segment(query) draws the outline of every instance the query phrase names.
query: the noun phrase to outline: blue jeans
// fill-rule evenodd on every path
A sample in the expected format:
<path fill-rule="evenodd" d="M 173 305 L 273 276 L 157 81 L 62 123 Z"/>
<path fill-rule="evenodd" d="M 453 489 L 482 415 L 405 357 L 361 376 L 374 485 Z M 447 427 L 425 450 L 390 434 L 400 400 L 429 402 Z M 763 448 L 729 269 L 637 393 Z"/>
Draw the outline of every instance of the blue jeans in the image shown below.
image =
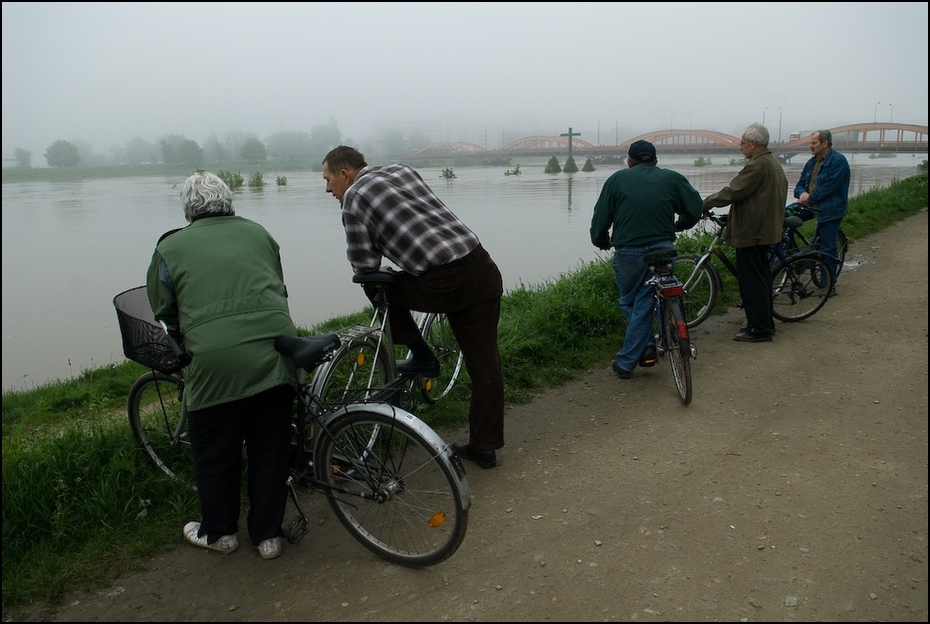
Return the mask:
<path fill-rule="evenodd" d="M 821 250 L 827 255 L 824 258 L 826 264 L 832 271 L 834 278 L 834 287 L 838 273 L 837 258 L 838 258 L 837 239 L 841 225 L 842 218 L 828 221 L 818 222 L 815 237 L 819 237 L 820 245 Z"/>
<path fill-rule="evenodd" d="M 616 355 L 615 362 L 620 368 L 632 372 L 639 363 L 646 346 L 654 340 L 653 325 L 654 306 L 653 289 L 644 283 L 650 274 L 647 266 L 643 261 L 643 256 L 648 252 L 673 248 L 673 243 L 669 241 L 662 241 L 643 246 L 615 248 L 612 264 L 618 288 L 621 294 L 618 306 L 628 322 L 623 345 Z"/>

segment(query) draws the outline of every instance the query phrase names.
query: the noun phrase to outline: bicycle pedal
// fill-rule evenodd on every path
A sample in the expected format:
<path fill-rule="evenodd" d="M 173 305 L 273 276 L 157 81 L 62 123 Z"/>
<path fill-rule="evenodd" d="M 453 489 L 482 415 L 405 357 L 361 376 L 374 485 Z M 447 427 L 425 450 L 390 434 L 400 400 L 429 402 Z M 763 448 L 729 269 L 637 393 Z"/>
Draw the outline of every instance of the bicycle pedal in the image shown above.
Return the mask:
<path fill-rule="evenodd" d="M 292 520 L 292 521 L 282 528 L 282 532 L 289 543 L 293 544 L 297 542 L 309 532 L 309 521 L 306 517 L 299 515 Z"/>

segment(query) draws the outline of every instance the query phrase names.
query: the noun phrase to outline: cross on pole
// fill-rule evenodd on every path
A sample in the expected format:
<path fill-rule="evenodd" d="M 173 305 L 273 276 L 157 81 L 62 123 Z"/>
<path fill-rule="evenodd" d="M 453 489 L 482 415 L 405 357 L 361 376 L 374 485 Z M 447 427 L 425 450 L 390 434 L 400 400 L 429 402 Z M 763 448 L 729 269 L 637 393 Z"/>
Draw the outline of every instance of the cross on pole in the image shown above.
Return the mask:
<path fill-rule="evenodd" d="M 563 133 L 559 136 L 568 137 L 568 157 L 572 159 L 572 136 L 581 136 L 581 133 L 573 133 L 572 128 L 570 126 L 568 133 Z"/>

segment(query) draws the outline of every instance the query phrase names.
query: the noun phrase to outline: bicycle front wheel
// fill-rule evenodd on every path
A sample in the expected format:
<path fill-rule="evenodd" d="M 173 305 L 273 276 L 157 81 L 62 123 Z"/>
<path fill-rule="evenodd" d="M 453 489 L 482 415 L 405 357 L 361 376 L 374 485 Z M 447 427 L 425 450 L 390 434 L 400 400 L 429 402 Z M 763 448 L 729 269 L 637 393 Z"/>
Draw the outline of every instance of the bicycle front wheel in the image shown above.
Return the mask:
<path fill-rule="evenodd" d="M 313 383 L 313 393 L 320 398 L 323 403 L 334 404 L 371 400 L 400 401 L 400 396 L 389 396 L 389 394 L 401 395 L 407 392 L 403 389 L 392 390 L 389 386 L 394 380 L 393 373 L 393 363 L 387 359 L 392 356 L 383 348 L 379 348 L 376 334 L 367 334 L 345 340 L 329 362 L 323 364 L 317 371 Z"/>
<path fill-rule="evenodd" d="M 673 376 L 679 396 L 683 404 L 687 405 L 691 402 L 693 391 L 691 368 L 691 348 L 687 325 L 681 303 L 678 299 L 670 299 L 665 301 L 665 312 L 663 316 L 665 334 L 668 354 Z"/>
<path fill-rule="evenodd" d="M 369 550 L 390 562 L 409 567 L 425 567 L 444 561 L 456 551 L 464 539 L 468 524 L 467 503 L 470 496 L 460 483 L 461 476 L 446 454 L 402 418 L 413 416 L 400 410 L 379 411 L 373 404 L 370 409 L 342 409 L 325 427 L 329 433 L 321 435 L 314 455 L 316 472 L 336 516 L 353 537 Z"/>
<path fill-rule="evenodd" d="M 134 436 L 152 463 L 167 475 L 195 487 L 193 460 L 187 429 L 186 409 L 184 405 L 184 389 L 183 378 L 178 375 L 168 375 L 154 371 L 141 375 L 135 382 L 130 391 L 128 401 L 128 413 L 129 423 Z"/>
<path fill-rule="evenodd" d="M 424 315 L 420 325 L 420 331 L 425 340 L 440 363 L 440 375 L 434 378 L 418 377 L 419 388 L 425 401 L 431 404 L 448 395 L 458 378 L 463 364 L 463 356 L 445 314 L 439 313 L 429 313 Z"/>
<path fill-rule="evenodd" d="M 833 283 L 833 275 L 819 254 L 806 254 L 801 256 L 789 257 L 779 267 L 773 277 L 773 317 L 785 322 L 796 322 L 810 317 L 823 307 L 826 302 Z"/>
<path fill-rule="evenodd" d="M 705 321 L 712 314 L 720 286 L 719 277 L 710 262 L 709 258 L 699 265 L 700 257 L 693 255 L 684 255 L 673 258 L 673 272 L 683 286 L 684 292 L 682 299 L 684 304 L 684 312 L 688 327 L 693 328 Z"/>

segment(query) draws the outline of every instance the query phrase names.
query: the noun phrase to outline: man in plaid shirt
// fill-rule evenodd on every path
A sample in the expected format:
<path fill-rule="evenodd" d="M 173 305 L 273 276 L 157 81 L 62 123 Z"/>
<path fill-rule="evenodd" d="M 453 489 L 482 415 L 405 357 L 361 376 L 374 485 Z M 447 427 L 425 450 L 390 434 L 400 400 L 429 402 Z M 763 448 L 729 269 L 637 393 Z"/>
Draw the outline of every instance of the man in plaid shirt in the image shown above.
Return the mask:
<path fill-rule="evenodd" d="M 497 466 L 496 449 L 503 447 L 504 387 L 498 344 L 498 326 L 503 285 L 499 269 L 479 241 L 478 237 L 443 203 L 414 169 L 400 163 L 371 168 L 360 151 L 342 145 L 331 150 L 322 161 L 326 190 L 341 202 L 343 224 L 346 232 L 348 260 L 356 274 L 379 270 L 385 257 L 401 270 L 389 293 L 389 320 L 395 343 L 409 346 L 411 357 L 396 364 L 400 372 L 436 376 L 440 365 L 419 331 L 409 310 L 445 313 L 462 352 L 473 385 L 469 413 L 469 443 L 454 442 L 454 447 L 460 456 L 476 462 L 483 469 Z"/>

